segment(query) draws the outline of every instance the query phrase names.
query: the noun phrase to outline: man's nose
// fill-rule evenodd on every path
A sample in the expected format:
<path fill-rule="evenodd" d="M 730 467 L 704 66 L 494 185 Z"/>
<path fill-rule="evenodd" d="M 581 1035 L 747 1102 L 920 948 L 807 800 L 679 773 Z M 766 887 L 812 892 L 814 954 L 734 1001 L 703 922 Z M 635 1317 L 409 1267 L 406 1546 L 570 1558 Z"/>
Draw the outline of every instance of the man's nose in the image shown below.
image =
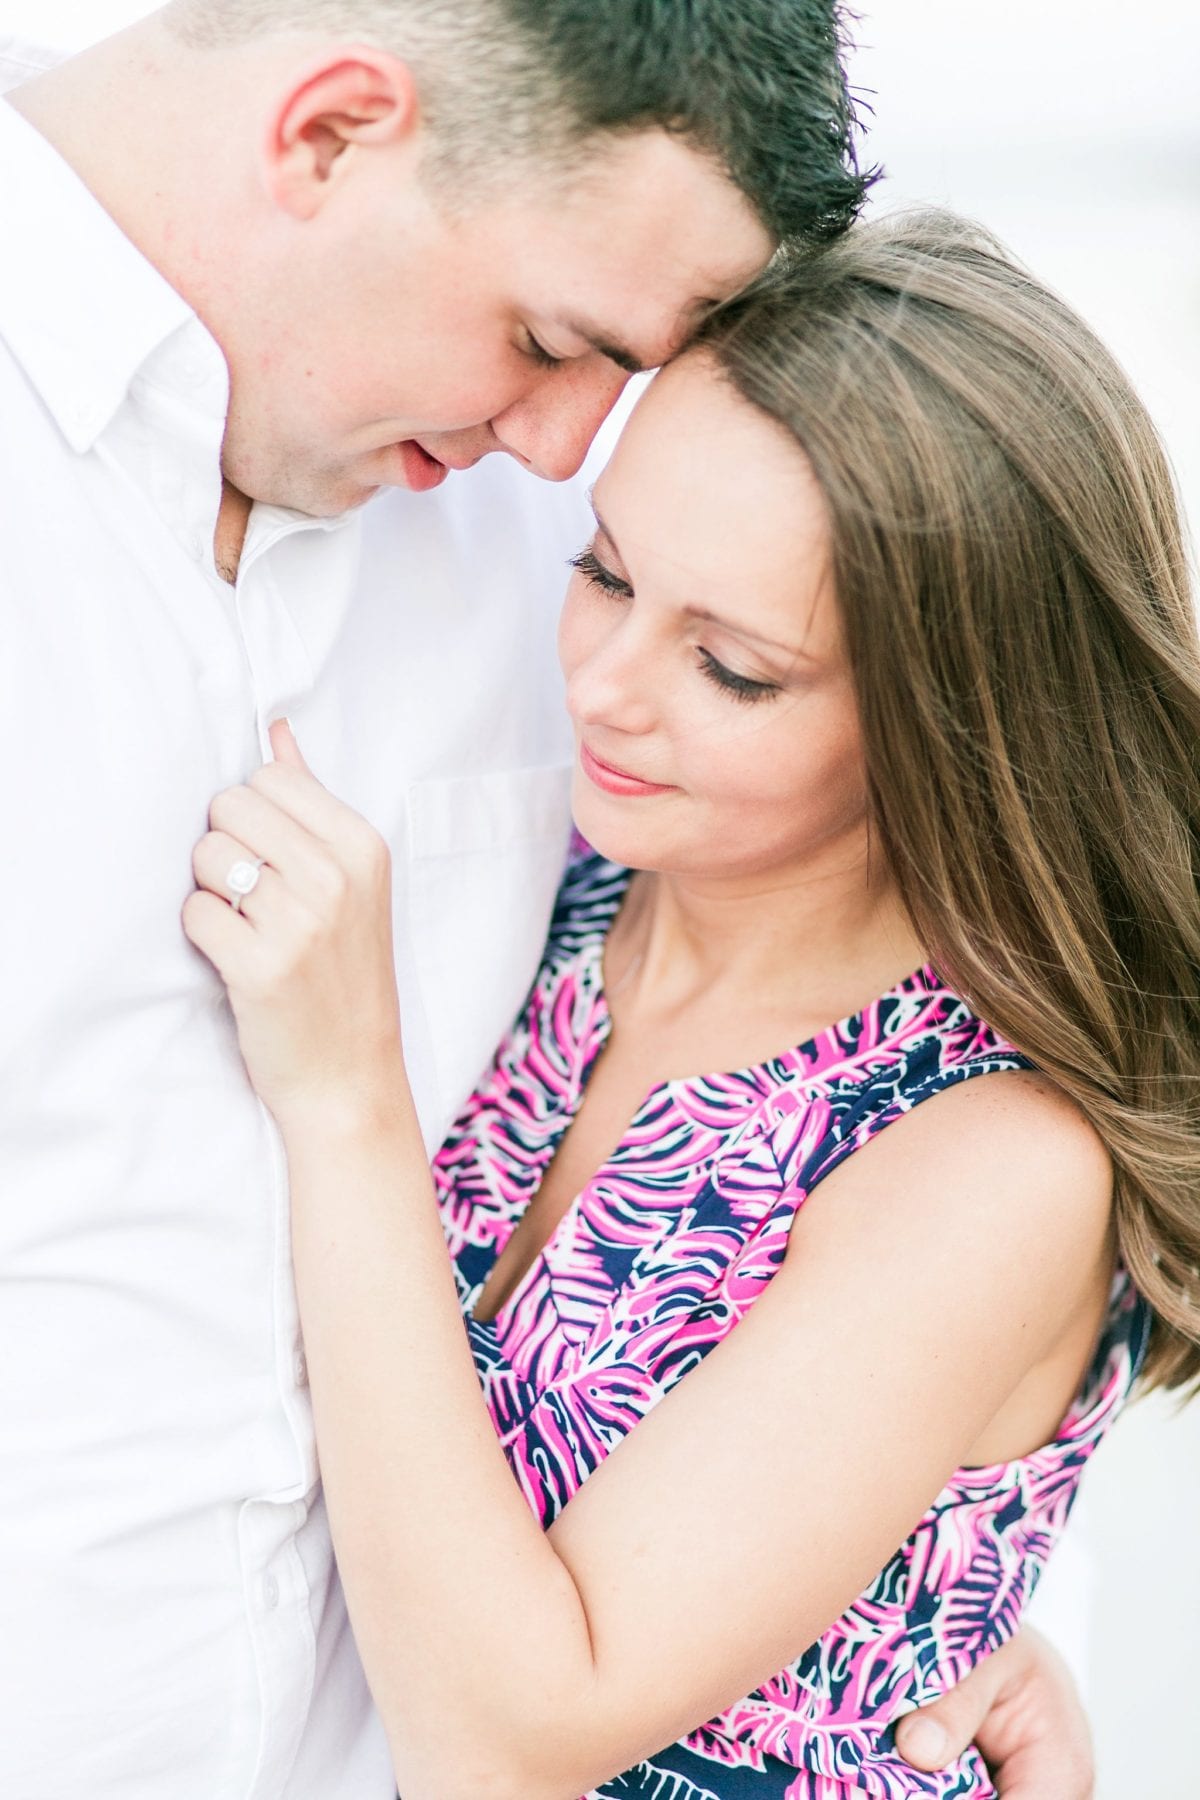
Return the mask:
<path fill-rule="evenodd" d="M 492 429 L 500 444 L 545 479 L 562 481 L 578 472 L 598 431 L 628 380 L 628 376 L 605 358 L 595 354 L 550 369 L 533 390 L 491 420 Z"/>

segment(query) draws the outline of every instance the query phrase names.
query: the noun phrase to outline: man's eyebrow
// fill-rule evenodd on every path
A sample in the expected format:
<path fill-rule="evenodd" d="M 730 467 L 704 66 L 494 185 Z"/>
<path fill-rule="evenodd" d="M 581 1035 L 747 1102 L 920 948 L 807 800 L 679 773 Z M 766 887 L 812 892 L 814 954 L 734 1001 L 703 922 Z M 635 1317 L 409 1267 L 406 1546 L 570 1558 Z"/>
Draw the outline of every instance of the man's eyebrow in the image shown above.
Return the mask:
<path fill-rule="evenodd" d="M 563 321 L 566 329 L 584 340 L 592 350 L 605 357 L 630 375 L 638 375 L 660 366 L 682 347 L 711 311 L 721 303 L 717 299 L 699 298 L 689 304 L 681 315 L 679 340 L 662 356 L 647 360 L 639 356 L 626 345 L 584 318 L 569 318 Z"/>
<path fill-rule="evenodd" d="M 566 329 L 583 339 L 592 350 L 600 354 L 630 375 L 642 374 L 656 365 L 652 363 L 646 363 L 624 344 L 610 338 L 603 332 L 584 321 L 571 319 L 564 322 Z"/>
<path fill-rule="evenodd" d="M 690 606 L 685 609 L 689 617 L 705 622 L 715 624 L 737 636 L 750 639 L 797 661 L 811 662 L 815 660 L 810 653 L 793 645 L 784 644 L 764 634 L 758 633 L 705 608 Z M 596 508 L 591 489 L 587 497 L 600 532 L 607 540 L 619 558 L 620 552 L 615 537 Z"/>

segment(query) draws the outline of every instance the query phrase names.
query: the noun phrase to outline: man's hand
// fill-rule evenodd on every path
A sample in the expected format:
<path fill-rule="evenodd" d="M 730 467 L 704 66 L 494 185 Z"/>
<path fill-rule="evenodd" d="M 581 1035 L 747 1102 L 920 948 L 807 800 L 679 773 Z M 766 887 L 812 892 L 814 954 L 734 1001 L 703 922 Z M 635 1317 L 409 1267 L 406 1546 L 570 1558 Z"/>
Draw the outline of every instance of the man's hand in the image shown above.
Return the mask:
<path fill-rule="evenodd" d="M 896 1743 L 901 1755 L 917 1770 L 933 1771 L 954 1760 L 973 1739 L 987 1763 L 1003 1800 L 1091 1800 L 1094 1790 L 1094 1763 L 1089 1726 L 1069 1669 L 1047 1640 L 1031 1627 L 1024 1627 L 1015 1639 L 984 1660 L 960 1685 L 921 1711 L 906 1716 L 896 1727 Z"/>

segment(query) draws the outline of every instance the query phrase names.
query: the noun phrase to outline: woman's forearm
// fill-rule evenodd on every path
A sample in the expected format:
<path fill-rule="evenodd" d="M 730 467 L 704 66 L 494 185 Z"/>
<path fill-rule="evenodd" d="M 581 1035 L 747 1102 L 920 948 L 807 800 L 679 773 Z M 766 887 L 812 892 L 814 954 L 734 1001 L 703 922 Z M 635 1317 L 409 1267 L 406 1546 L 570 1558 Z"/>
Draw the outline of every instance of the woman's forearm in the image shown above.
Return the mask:
<path fill-rule="evenodd" d="M 337 1555 L 363 1660 L 390 1739 L 405 1800 L 456 1800 L 459 1795 L 567 1800 L 544 1749 L 582 1719 L 594 1671 L 585 1608 L 574 1582 L 518 1491 L 487 1413 L 464 1330 L 419 1129 L 411 1107 L 401 1101 L 383 1113 L 312 1111 L 285 1132 L 292 1188 L 295 1265 L 323 1476 Z"/>

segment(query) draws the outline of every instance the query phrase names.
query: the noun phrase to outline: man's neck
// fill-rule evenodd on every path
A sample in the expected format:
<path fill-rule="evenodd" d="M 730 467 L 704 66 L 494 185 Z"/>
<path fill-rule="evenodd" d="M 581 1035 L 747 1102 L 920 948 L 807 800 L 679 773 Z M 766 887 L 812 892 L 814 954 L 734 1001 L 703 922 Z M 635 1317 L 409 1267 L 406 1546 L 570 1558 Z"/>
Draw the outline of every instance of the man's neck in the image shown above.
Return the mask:
<path fill-rule="evenodd" d="M 226 480 L 223 484 L 222 498 L 214 536 L 214 558 L 216 569 L 221 578 L 232 586 L 236 584 L 253 502 Z"/>

